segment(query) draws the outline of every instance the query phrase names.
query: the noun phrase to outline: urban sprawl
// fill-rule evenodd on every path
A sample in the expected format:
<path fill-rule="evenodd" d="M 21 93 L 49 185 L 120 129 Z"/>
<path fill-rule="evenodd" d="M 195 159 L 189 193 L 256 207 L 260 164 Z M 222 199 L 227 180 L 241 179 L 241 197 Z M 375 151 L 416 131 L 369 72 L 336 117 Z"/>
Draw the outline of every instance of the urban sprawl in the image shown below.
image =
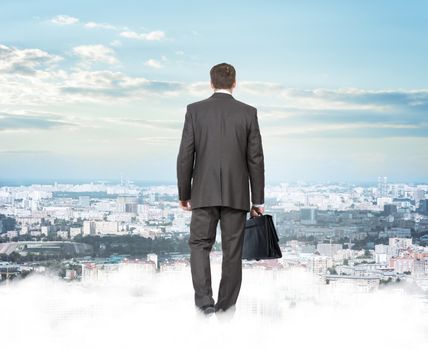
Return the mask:
<path fill-rule="evenodd" d="M 99 281 L 118 271 L 127 270 L 136 275 L 153 274 L 189 267 L 189 248 L 187 243 L 191 213 L 179 209 L 176 185 L 137 185 L 130 181 L 115 183 L 98 181 L 85 184 L 71 184 L 55 183 L 0 187 L 0 284 L 24 278 L 30 274 L 51 274 L 69 281 Z M 266 186 L 265 213 L 273 216 L 283 254 L 281 259 L 253 261 L 243 260 L 243 267 L 254 269 L 280 269 L 299 268 L 316 274 L 325 285 L 350 285 L 369 291 L 385 285 L 406 281 L 424 293 L 428 292 L 428 184 L 389 183 L 387 178 L 382 176 L 369 185 L 340 184 L 284 183 Z M 221 242 L 216 241 L 211 254 L 213 261 L 221 262 Z"/>

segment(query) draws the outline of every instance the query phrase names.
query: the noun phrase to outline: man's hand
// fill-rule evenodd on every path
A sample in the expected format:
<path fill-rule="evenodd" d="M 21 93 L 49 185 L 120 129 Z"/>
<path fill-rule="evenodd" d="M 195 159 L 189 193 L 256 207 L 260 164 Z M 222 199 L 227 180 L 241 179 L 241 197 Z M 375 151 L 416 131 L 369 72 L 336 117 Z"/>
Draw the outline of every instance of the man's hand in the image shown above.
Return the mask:
<path fill-rule="evenodd" d="M 189 211 L 193 210 L 191 208 L 191 202 L 190 200 L 186 200 L 184 201 L 179 201 L 179 206 L 184 210 Z"/>
<path fill-rule="evenodd" d="M 251 217 L 253 217 L 261 215 L 264 213 L 264 207 L 254 207 L 254 205 L 251 209 L 250 214 Z"/>

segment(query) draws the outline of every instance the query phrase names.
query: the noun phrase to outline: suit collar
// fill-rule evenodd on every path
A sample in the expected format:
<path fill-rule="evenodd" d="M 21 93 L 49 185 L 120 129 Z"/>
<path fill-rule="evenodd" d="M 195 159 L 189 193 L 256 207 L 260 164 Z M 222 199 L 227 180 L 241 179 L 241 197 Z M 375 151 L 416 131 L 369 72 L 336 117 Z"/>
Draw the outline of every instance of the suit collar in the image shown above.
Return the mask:
<path fill-rule="evenodd" d="M 220 92 L 215 92 L 209 97 L 212 98 L 217 98 L 230 99 L 234 99 L 234 98 L 231 94 Z"/>

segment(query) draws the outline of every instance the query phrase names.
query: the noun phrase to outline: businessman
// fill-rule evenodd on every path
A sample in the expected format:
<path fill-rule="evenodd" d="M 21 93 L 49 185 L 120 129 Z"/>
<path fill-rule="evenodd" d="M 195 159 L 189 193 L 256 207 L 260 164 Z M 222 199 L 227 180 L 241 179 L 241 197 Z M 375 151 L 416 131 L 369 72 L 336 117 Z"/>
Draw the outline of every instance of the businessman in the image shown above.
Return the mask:
<path fill-rule="evenodd" d="M 242 282 L 242 251 L 245 225 L 248 211 L 251 216 L 262 215 L 264 211 L 264 197 L 265 175 L 263 149 L 256 108 L 234 98 L 232 93 L 236 85 L 236 71 L 232 65 L 225 63 L 214 65 L 210 71 L 211 87 L 215 90 L 210 97 L 187 105 L 181 141 L 177 158 L 177 178 L 179 205 L 183 210 L 191 211 L 190 234 L 189 240 L 191 273 L 194 290 L 194 301 L 197 308 L 205 314 L 209 314 L 219 311 L 223 312 L 236 304 Z M 216 230 L 219 220 L 221 231 L 222 257 L 222 272 L 217 301 L 213 299 L 211 282 L 210 253 L 216 237 Z M 250 191 L 251 184 L 251 206 L 250 203 Z"/>

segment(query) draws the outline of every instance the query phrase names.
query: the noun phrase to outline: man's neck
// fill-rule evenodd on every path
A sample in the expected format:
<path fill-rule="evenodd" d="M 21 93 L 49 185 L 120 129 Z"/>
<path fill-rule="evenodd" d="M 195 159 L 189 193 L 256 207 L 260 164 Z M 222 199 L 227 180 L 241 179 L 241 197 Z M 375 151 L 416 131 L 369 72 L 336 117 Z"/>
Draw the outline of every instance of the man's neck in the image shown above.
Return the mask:
<path fill-rule="evenodd" d="M 232 94 L 232 91 L 228 89 L 214 89 L 214 92 L 217 93 L 217 92 L 224 93 Z"/>

